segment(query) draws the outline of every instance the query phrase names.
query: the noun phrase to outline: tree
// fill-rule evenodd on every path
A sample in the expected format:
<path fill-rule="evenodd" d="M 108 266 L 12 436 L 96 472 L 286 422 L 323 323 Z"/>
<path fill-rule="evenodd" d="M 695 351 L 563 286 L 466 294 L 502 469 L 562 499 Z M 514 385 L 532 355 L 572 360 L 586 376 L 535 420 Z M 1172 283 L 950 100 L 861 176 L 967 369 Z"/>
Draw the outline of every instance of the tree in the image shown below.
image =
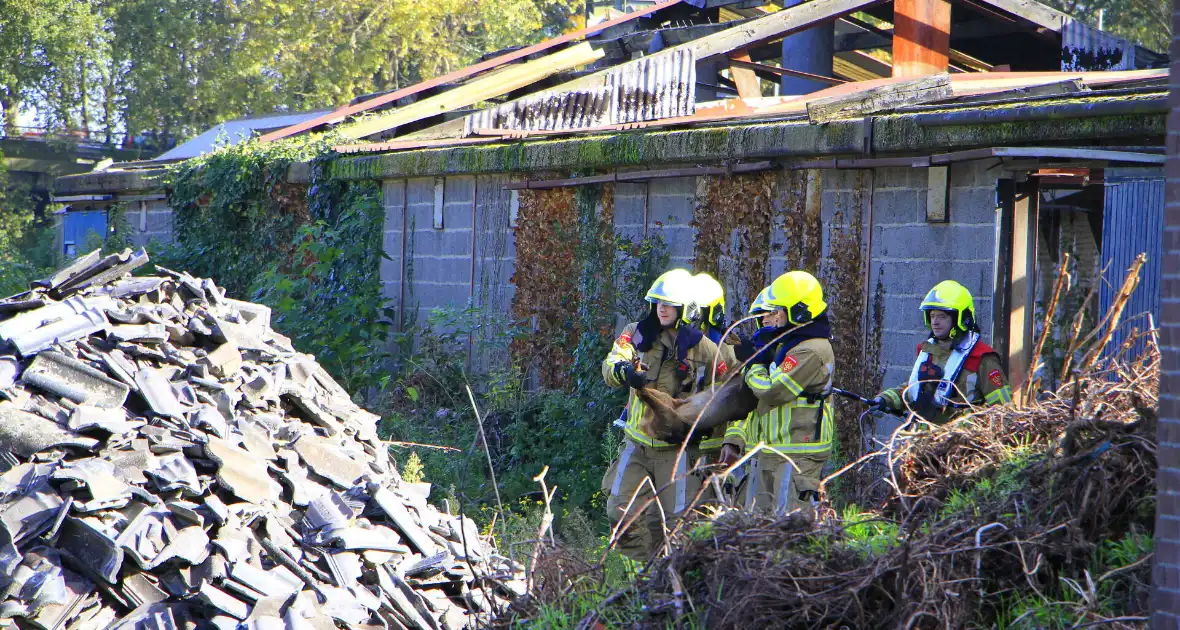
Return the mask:
<path fill-rule="evenodd" d="M 1092 26 L 1097 27 L 1099 11 L 1103 11 L 1103 26 L 1104 30 L 1155 51 L 1167 53 L 1171 37 L 1171 0 L 1043 0 L 1047 4 L 1063 12 Z"/>
<path fill-rule="evenodd" d="M 106 30 L 111 52 L 106 107 L 114 100 L 128 134 L 146 132 L 166 138 L 186 138 L 228 118 L 338 106 L 369 93 L 395 89 L 460 67 L 490 51 L 530 43 L 568 27 L 579 3 L 574 0 L 271 0 L 106 0 Z"/>
<path fill-rule="evenodd" d="M 86 102 L 79 97 L 86 91 L 85 70 L 94 59 L 94 54 L 87 46 L 89 34 L 94 32 L 97 24 L 90 0 L 0 0 L 0 107 L 3 111 L 6 129 L 12 134 L 23 105 L 30 102 L 54 120 L 67 124 L 76 122 L 66 112 L 77 112 L 76 105 Z"/>

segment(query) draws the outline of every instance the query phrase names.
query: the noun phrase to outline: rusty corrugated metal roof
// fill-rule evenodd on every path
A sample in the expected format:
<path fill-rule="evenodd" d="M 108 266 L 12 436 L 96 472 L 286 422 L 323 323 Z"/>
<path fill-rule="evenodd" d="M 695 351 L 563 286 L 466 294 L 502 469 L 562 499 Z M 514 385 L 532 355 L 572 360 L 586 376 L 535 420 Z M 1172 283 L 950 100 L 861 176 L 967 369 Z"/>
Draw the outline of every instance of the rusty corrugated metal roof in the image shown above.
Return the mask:
<path fill-rule="evenodd" d="M 528 130 L 468 126 L 466 138 L 409 140 L 379 143 L 339 145 L 334 150 L 343 153 L 382 152 L 493 143 L 521 139 L 532 136 L 551 136 L 617 132 L 631 129 L 789 117 L 793 115 L 805 116 L 807 103 L 816 99 L 850 94 L 899 82 L 907 79 L 887 78 L 834 86 L 808 95 L 751 99 L 735 99 L 696 104 L 694 110 L 687 114 L 632 122 L 603 124 L 598 126 L 541 128 Z M 1167 69 L 1108 72 L 1045 72 L 967 73 L 950 75 L 954 98 L 987 95 L 1017 88 L 1055 83 L 1071 79 L 1079 79 L 1088 87 L 1108 86 L 1154 79 L 1167 79 Z"/>
<path fill-rule="evenodd" d="M 321 116 L 272 132 L 261 137 L 258 142 L 270 142 L 313 129 L 321 125 L 339 121 L 349 116 L 374 109 L 381 106 L 435 87 L 474 76 L 478 74 L 550 49 L 562 44 L 586 38 L 617 25 L 625 23 L 678 4 L 682 0 L 664 0 L 653 5 L 610 20 L 495 57 L 486 61 L 358 103 L 342 107 Z"/>
<path fill-rule="evenodd" d="M 608 73 L 603 86 L 591 89 L 568 91 L 546 91 L 475 113 L 465 120 L 465 135 L 472 135 L 476 130 L 541 131 L 588 128 L 691 115 L 695 108 L 696 58 L 691 50 L 682 50 L 668 56 L 645 58 L 637 64 L 626 64 Z"/>

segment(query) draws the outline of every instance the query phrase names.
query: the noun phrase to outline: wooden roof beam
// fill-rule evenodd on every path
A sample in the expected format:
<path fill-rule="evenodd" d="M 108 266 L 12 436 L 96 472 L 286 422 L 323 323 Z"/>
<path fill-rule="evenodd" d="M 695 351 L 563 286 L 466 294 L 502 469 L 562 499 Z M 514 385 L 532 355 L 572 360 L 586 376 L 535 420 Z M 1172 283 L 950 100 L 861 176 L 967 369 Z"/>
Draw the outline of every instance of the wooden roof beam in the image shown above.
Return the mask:
<path fill-rule="evenodd" d="M 739 49 L 746 49 L 783 38 L 792 34 L 878 4 L 885 0 L 813 0 L 752 20 L 730 29 L 659 52 L 644 58 L 648 60 L 660 55 L 673 55 L 680 51 L 691 50 L 698 61 L 710 57 L 729 53 Z M 602 87 L 609 72 L 616 72 L 624 66 L 616 66 L 563 84 L 551 90 L 555 93 Z M 411 134 L 407 138 L 461 137 L 464 127 L 464 119 L 459 119 Z M 643 59 L 629 63 L 643 63 Z"/>

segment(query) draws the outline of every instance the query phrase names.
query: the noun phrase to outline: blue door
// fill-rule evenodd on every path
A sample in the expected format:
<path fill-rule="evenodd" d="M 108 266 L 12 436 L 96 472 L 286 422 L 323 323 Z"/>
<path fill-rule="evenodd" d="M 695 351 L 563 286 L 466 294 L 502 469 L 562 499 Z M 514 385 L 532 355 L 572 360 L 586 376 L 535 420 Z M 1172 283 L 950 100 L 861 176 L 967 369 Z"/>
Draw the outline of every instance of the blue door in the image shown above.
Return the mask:
<path fill-rule="evenodd" d="M 83 252 L 89 239 L 88 234 L 92 232 L 104 241 L 107 233 L 107 210 L 84 210 L 82 211 L 67 211 L 64 216 L 63 223 L 63 254 L 67 260 Z"/>
<path fill-rule="evenodd" d="M 1116 352 L 1135 328 L 1141 334 L 1159 325 L 1163 220 L 1165 197 L 1163 171 L 1158 168 L 1107 169 L 1105 176 L 1102 245 L 1102 265 L 1107 267 L 1099 293 L 1100 317 L 1104 316 L 1112 305 L 1128 269 L 1140 254 L 1146 254 L 1147 260 L 1140 273 L 1140 283 L 1125 307 L 1119 324 L 1107 348 L 1108 353 Z M 1147 340 L 1141 337 L 1130 348 L 1129 359 L 1145 351 Z"/>

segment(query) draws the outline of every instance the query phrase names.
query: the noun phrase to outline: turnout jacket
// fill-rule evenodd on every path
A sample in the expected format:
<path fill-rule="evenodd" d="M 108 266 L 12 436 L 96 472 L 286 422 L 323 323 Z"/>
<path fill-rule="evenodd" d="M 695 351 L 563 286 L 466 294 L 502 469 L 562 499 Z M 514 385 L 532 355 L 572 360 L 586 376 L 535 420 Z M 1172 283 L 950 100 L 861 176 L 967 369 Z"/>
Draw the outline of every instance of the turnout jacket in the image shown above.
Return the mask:
<path fill-rule="evenodd" d="M 617 376 L 616 365 L 638 360 L 647 367 L 647 377 L 655 380 L 648 386 L 676 398 L 683 398 L 712 383 L 714 378 L 724 375 L 730 367 L 725 361 L 723 356 L 718 361 L 714 372 L 714 355 L 718 352 L 717 345 L 706 336 L 702 336 L 699 342 L 688 350 L 682 366 L 677 356 L 676 339 L 669 330 L 662 330 L 650 350 L 641 353 L 633 342 L 638 327 L 638 323 L 629 323 L 615 340 L 611 350 L 602 363 L 602 372 L 605 383 L 613 388 L 626 385 Z M 645 434 L 640 428 L 640 422 L 647 408 L 632 389 L 629 394 L 625 432 L 627 437 L 645 446 L 660 448 L 677 446 Z"/>
<path fill-rule="evenodd" d="M 1002 404 L 1012 401 L 1012 391 L 995 350 L 981 341 L 977 341 L 963 360 L 962 367 L 954 381 L 954 387 L 949 388 L 948 405 L 938 405 L 932 397 L 940 381 L 947 378 L 945 371 L 960 339 L 938 341 L 930 338 L 916 346 L 918 352 L 910 382 L 885 391 L 880 395 L 892 411 L 912 410 L 928 422 L 944 425 L 959 414 L 967 403 L 976 406 Z"/>
<path fill-rule="evenodd" d="M 834 418 L 829 398 L 834 368 L 834 351 L 828 338 L 810 338 L 799 343 L 787 351 L 779 364 L 749 366 L 744 380 L 759 400 L 758 407 L 747 419 L 730 424 L 723 443 L 733 444 L 742 450 L 760 441 L 766 442 L 767 446 L 785 454 L 805 454 L 825 456 L 829 453 L 834 435 Z"/>

